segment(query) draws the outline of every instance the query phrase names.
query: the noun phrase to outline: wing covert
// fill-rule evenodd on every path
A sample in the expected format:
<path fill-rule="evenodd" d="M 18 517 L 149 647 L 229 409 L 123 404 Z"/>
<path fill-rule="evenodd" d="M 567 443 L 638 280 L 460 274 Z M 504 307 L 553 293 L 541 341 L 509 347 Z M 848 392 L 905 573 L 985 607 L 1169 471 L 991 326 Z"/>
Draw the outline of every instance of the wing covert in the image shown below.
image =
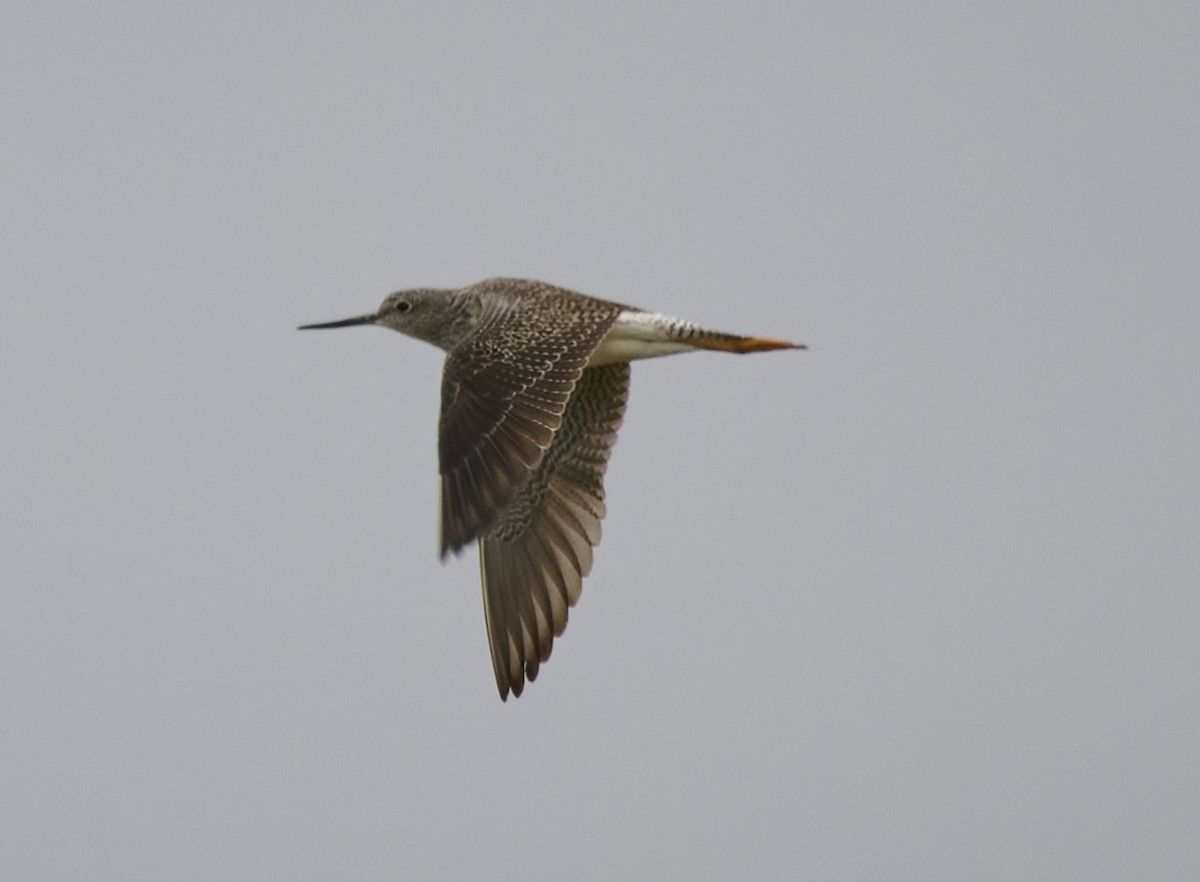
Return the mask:
<path fill-rule="evenodd" d="M 490 292 L 478 328 L 447 354 L 443 375 L 439 441 L 441 484 L 441 553 L 456 552 L 487 529 L 538 467 L 563 422 L 563 413 L 591 354 L 612 325 L 621 309 L 619 305 L 541 285 L 517 295 Z"/>

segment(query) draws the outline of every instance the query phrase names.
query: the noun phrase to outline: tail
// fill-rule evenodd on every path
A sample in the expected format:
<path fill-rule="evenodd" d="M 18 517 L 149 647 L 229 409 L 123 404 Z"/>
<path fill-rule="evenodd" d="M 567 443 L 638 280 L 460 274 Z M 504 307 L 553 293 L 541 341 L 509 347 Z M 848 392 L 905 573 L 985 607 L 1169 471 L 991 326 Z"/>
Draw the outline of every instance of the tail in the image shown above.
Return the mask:
<path fill-rule="evenodd" d="M 705 349 L 741 354 L 776 350 L 795 349 L 808 349 L 805 344 L 761 337 L 749 337 L 713 332 L 702 332 L 686 341 L 691 345 Z"/>

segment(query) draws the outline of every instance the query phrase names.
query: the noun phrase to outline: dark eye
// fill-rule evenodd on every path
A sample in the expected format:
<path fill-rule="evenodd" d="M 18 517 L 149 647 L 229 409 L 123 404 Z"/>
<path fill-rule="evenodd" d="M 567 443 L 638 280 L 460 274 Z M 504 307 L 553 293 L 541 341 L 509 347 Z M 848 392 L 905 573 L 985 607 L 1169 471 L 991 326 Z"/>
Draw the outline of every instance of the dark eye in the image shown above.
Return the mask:
<path fill-rule="evenodd" d="M 406 313 L 411 308 L 411 304 L 407 301 L 401 300 L 402 301 L 397 301 L 394 308 L 399 313 Z"/>

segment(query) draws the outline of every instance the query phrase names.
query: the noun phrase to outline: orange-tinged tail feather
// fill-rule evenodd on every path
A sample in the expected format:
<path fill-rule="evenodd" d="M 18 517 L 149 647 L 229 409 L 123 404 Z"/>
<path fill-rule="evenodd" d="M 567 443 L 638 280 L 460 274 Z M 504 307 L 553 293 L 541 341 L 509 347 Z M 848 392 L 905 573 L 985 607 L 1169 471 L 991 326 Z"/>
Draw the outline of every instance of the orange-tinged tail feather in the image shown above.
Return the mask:
<path fill-rule="evenodd" d="M 700 348 L 742 354 L 767 351 L 789 349 L 806 349 L 806 344 L 798 344 L 776 339 L 760 337 L 744 337 L 735 335 L 719 334 L 701 334 L 688 340 L 689 343 Z"/>

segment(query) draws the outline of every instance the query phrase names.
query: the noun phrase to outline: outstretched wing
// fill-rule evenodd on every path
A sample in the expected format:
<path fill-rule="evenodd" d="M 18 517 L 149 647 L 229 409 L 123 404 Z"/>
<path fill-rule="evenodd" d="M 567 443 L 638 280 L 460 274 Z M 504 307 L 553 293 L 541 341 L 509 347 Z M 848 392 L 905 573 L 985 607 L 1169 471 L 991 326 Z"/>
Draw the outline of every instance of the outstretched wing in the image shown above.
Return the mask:
<path fill-rule="evenodd" d="M 610 329 L 622 307 L 535 283 L 522 283 L 528 286 L 514 293 L 493 290 L 476 329 L 448 353 L 444 367 L 439 435 L 439 456 L 441 479 L 441 554 L 458 550 L 488 529 L 538 467 L 561 425 L 567 404 L 592 352 Z"/>
<path fill-rule="evenodd" d="M 571 394 L 552 444 L 535 471 L 480 539 L 480 556 L 486 621 L 496 680 L 502 699 L 521 694 L 526 679 L 535 680 L 540 664 L 549 658 L 554 637 L 564 633 L 569 609 L 580 597 L 581 583 L 592 565 L 592 549 L 599 543 L 605 507 L 602 480 L 626 405 L 630 372 L 628 362 L 584 369 Z"/>

